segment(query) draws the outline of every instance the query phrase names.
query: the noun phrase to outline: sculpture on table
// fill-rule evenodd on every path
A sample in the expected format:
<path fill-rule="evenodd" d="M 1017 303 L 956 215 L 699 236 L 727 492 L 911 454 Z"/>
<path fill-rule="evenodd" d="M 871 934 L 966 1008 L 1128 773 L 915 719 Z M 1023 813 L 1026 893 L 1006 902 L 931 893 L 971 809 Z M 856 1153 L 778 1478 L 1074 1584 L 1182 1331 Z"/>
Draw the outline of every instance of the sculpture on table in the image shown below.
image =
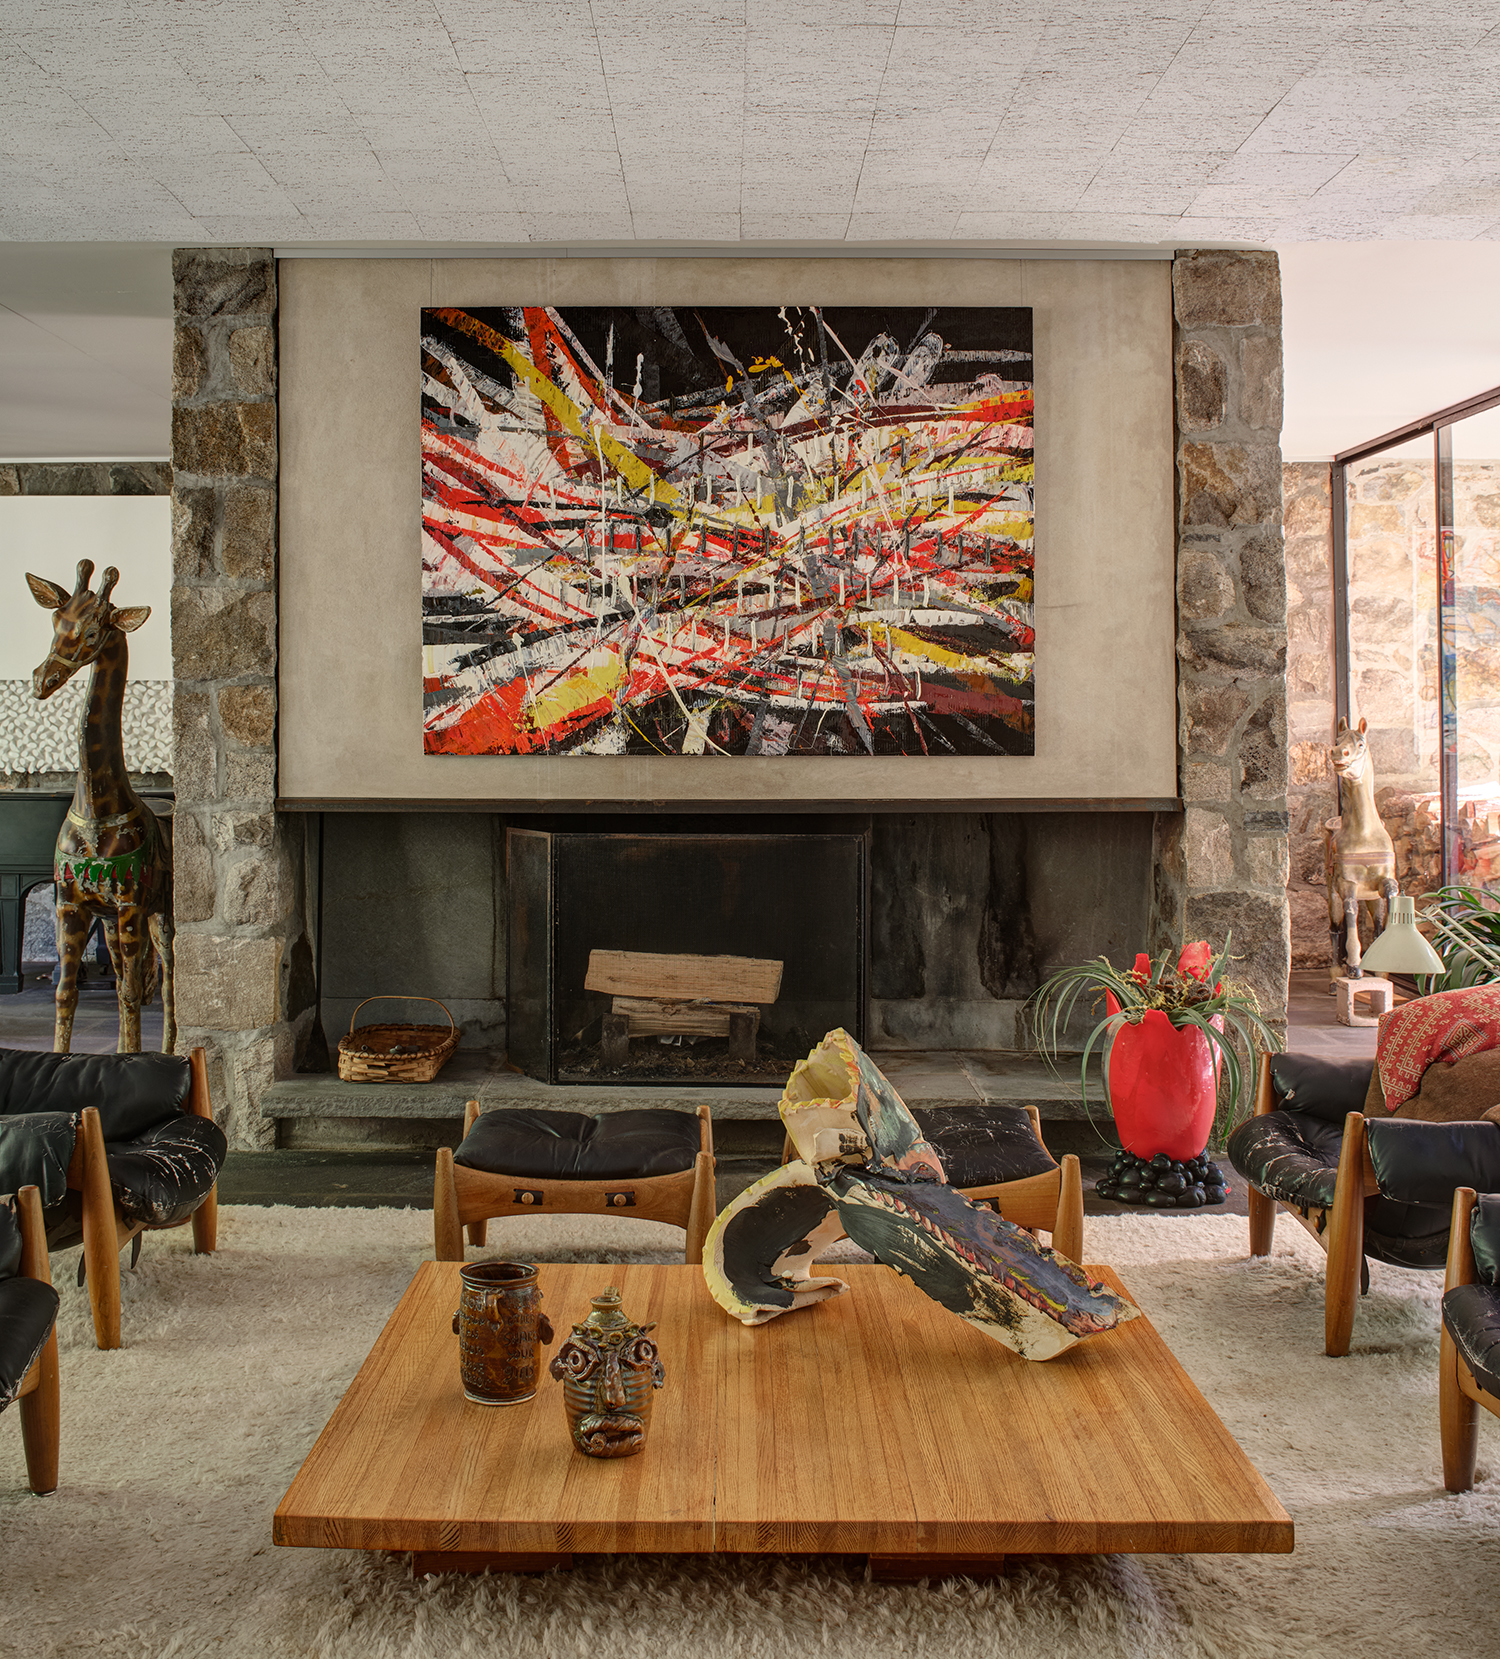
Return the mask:
<path fill-rule="evenodd" d="M 644 1448 L 650 1424 L 654 1393 L 665 1384 L 665 1371 L 651 1333 L 656 1323 L 636 1324 L 623 1313 L 619 1289 L 612 1286 L 592 1299 L 592 1311 L 585 1320 L 574 1324 L 571 1334 L 549 1366 L 551 1375 L 561 1382 L 565 1409 L 574 1446 L 585 1455 L 600 1458 L 618 1458 L 636 1455 Z"/>
<path fill-rule="evenodd" d="M 1337 781 L 1340 813 L 1324 823 L 1326 877 L 1333 956 L 1331 980 L 1338 981 L 1342 960 L 1348 979 L 1361 978 L 1360 905 L 1365 905 L 1371 913 L 1377 936 L 1385 927 L 1391 902 L 1397 895 L 1394 846 L 1376 808 L 1373 767 L 1366 736 L 1367 722 L 1362 718 L 1354 729 L 1342 717 L 1329 755 Z"/>
<path fill-rule="evenodd" d="M 926 1295 L 1027 1359 L 1044 1360 L 1136 1316 L 1137 1310 L 1062 1256 L 949 1185 L 940 1157 L 891 1085 L 846 1032 L 835 1029 L 792 1073 L 779 1109 L 797 1157 L 755 1183 L 717 1217 L 704 1247 L 704 1272 L 709 1291 L 726 1310 L 750 1326 L 847 1291 L 844 1280 L 810 1273 L 817 1255 L 845 1234 L 881 1261 L 909 1277 Z"/>
<path fill-rule="evenodd" d="M 88 694 L 80 725 L 79 768 L 73 799 L 57 840 L 54 861 L 59 979 L 56 993 L 55 1052 L 70 1051 L 81 954 L 96 919 L 101 919 L 117 982 L 120 1052 L 140 1051 L 140 1008 L 154 994 L 159 966 L 164 1016 L 162 1051 L 174 1049 L 172 856 L 171 829 L 132 789 L 124 762 L 122 711 L 128 668 L 127 635 L 148 620 L 150 607 L 115 607 L 109 598 L 120 576 L 113 566 L 105 569 L 97 594 L 89 590 L 93 562 L 81 560 L 74 590 L 28 573 L 26 580 L 37 603 L 54 612 L 52 649 L 33 675 L 33 694 L 39 701 L 49 698 L 79 669 L 91 666 Z"/>

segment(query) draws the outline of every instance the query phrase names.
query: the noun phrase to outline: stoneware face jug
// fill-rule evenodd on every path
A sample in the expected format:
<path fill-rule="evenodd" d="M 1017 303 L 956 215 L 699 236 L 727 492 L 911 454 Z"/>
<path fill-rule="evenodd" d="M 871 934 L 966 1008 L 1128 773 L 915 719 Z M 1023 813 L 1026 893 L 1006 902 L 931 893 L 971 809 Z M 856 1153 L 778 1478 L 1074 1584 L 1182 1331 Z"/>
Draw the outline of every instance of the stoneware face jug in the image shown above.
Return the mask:
<path fill-rule="evenodd" d="M 623 1315 L 619 1290 L 613 1286 L 592 1300 L 592 1314 L 574 1328 L 549 1367 L 552 1376 L 562 1382 L 565 1410 L 575 1447 L 588 1457 L 617 1458 L 635 1455 L 645 1448 L 655 1390 L 662 1387 L 666 1376 L 655 1343 L 648 1337 L 655 1324 L 638 1325 Z"/>
<path fill-rule="evenodd" d="M 509 1405 L 527 1401 L 536 1393 L 540 1364 L 540 1345 L 553 1341 L 553 1327 L 542 1309 L 535 1265 L 491 1261 L 467 1265 L 461 1269 L 461 1299 L 452 1326 L 458 1335 L 462 1385 L 466 1399 L 483 1405 Z"/>

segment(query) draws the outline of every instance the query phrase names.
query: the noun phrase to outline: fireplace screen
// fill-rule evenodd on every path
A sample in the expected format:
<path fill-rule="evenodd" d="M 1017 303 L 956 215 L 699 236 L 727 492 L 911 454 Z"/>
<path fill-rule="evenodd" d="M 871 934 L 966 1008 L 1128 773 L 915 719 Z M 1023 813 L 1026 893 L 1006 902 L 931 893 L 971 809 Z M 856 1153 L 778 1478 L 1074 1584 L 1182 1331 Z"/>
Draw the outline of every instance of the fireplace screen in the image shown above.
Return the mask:
<path fill-rule="evenodd" d="M 864 1040 L 866 840 L 863 834 L 600 834 L 510 829 L 507 835 L 509 906 L 508 1050 L 511 1062 L 546 1082 L 778 1085 L 826 1031 L 839 1025 Z"/>

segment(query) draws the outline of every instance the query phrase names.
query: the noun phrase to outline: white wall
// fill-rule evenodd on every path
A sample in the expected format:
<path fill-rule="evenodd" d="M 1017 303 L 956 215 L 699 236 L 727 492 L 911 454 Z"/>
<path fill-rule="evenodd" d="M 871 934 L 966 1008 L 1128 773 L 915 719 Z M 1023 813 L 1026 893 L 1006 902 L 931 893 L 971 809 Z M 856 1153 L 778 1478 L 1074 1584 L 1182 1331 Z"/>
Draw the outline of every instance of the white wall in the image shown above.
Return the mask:
<path fill-rule="evenodd" d="M 120 606 L 145 604 L 152 607 L 152 617 L 129 638 L 131 679 L 171 680 L 172 676 L 170 625 L 171 555 L 171 499 L 163 496 L 0 496 L 0 680 L 28 680 L 49 649 L 52 636 L 51 615 L 34 602 L 23 578 L 29 571 L 73 590 L 78 559 L 91 558 L 97 566 L 92 585 L 97 589 L 102 568 L 112 564 L 122 573 L 112 599 Z"/>

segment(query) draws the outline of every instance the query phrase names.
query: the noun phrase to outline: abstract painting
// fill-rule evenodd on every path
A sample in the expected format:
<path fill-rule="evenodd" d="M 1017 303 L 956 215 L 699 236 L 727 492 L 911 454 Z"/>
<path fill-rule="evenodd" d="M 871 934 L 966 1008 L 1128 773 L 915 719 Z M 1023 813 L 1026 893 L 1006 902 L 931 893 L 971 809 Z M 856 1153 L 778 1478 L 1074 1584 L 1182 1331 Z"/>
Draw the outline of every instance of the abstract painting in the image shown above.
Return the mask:
<path fill-rule="evenodd" d="M 1023 309 L 783 307 L 524 307 L 422 311 L 424 749 L 455 755 L 1009 756 L 1034 752 L 1032 312 Z"/>

